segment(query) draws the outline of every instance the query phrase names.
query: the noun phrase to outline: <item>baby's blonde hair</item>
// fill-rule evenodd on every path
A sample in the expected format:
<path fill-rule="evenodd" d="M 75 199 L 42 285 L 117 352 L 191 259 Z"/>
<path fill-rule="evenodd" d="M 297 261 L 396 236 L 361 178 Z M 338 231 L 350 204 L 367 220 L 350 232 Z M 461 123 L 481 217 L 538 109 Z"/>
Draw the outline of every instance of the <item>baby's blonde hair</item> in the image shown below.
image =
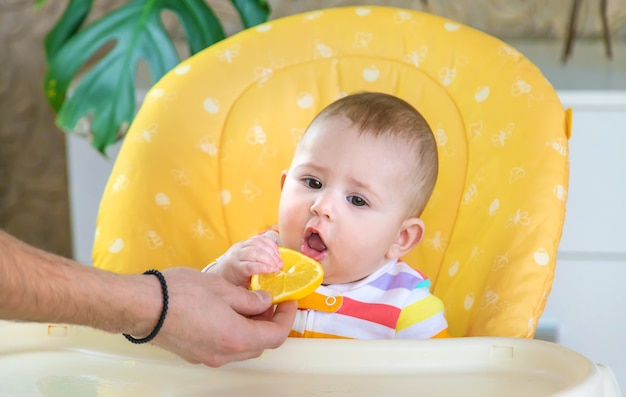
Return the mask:
<path fill-rule="evenodd" d="M 361 134 L 369 134 L 376 137 L 399 139 L 402 146 L 414 152 L 413 162 L 409 179 L 412 183 L 407 190 L 409 196 L 408 216 L 420 216 L 432 194 L 436 182 L 438 171 L 438 158 L 436 142 L 430 127 L 422 115 L 411 105 L 405 101 L 392 95 L 376 92 L 361 92 L 346 96 L 330 104 L 319 113 L 311 123 L 336 116 L 344 116 L 357 126 Z"/>

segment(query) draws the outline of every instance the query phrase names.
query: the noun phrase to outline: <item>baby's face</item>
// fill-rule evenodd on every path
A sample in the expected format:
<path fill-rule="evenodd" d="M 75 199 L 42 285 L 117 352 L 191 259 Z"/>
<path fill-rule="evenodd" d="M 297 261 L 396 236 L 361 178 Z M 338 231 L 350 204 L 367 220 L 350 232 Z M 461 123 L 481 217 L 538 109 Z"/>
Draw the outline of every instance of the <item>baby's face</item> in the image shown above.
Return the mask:
<path fill-rule="evenodd" d="M 343 117 L 332 117 L 314 122 L 301 141 L 284 181 L 279 210 L 279 226 L 283 245 L 301 252 L 317 260 L 323 265 L 325 271 L 324 284 L 332 284 L 350 282 L 364 278 L 379 268 L 390 259 L 388 255 L 389 248 L 398 236 L 401 224 L 406 218 L 406 174 L 408 155 L 398 143 L 394 143 L 388 139 L 359 134 L 358 129 Z"/>

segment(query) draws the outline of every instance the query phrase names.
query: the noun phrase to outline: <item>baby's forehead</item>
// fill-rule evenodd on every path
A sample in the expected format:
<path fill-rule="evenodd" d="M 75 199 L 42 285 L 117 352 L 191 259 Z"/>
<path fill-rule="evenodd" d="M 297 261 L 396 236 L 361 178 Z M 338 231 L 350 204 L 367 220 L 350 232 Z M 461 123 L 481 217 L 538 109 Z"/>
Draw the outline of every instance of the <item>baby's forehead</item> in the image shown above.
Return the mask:
<path fill-rule="evenodd" d="M 413 167 L 417 161 L 416 149 L 412 143 L 396 135 L 388 134 L 378 134 L 365 130 L 361 131 L 355 126 L 347 130 L 325 129 L 314 128 L 303 135 L 296 149 L 295 156 L 301 155 L 317 157 L 316 153 L 326 152 L 329 147 L 341 149 L 346 152 L 356 152 L 376 163 L 383 162 L 387 165 L 398 164 L 400 159 L 402 171 Z"/>
<path fill-rule="evenodd" d="M 412 144 L 409 133 L 400 129 L 389 126 L 389 128 L 375 128 L 358 121 L 353 121 L 341 114 L 332 114 L 316 119 L 310 124 L 304 132 L 300 140 L 307 139 L 332 139 L 339 134 L 346 134 L 353 139 L 370 139 L 386 143 L 395 144 L 404 147 Z"/>
<path fill-rule="evenodd" d="M 297 146 L 294 156 L 304 155 L 316 157 L 316 153 L 325 152 L 328 148 L 337 146 L 346 151 L 358 150 L 361 154 L 375 162 L 383 162 L 396 165 L 400 159 L 401 166 L 395 171 L 403 174 L 416 165 L 417 161 L 416 149 L 412 143 L 396 135 L 388 134 L 377 134 L 366 130 L 360 131 L 356 126 L 350 127 L 350 131 L 346 130 L 327 129 L 323 128 L 313 128 L 304 134 Z M 380 155 L 385 155 L 382 159 Z"/>

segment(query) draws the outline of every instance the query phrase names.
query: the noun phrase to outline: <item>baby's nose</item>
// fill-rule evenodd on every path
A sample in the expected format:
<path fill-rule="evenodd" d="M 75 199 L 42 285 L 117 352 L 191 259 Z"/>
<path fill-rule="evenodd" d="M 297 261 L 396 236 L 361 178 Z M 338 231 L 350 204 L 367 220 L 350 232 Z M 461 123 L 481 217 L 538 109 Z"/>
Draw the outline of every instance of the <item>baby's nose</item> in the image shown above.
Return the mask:
<path fill-rule="evenodd" d="M 332 200 L 328 195 L 320 195 L 313 203 L 310 208 L 311 213 L 318 216 L 323 217 L 329 220 L 333 219 L 332 211 L 333 207 Z"/>

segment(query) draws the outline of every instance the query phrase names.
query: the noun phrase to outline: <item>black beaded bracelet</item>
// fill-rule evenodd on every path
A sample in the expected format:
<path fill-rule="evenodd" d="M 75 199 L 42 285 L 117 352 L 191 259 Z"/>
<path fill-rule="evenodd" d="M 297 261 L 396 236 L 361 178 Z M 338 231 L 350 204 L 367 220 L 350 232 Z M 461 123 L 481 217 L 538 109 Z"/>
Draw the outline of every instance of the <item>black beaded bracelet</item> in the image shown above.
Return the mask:
<path fill-rule="evenodd" d="M 168 310 L 169 297 L 168 292 L 167 284 L 165 278 L 162 273 L 154 269 L 144 271 L 143 275 L 147 275 L 151 274 L 155 276 L 159 279 L 162 288 L 163 300 L 163 306 L 161 314 L 159 319 L 153 331 L 147 336 L 143 338 L 139 339 L 135 338 L 128 334 L 123 334 L 126 339 L 131 342 L 135 344 L 143 344 L 148 342 L 152 340 L 158 333 L 162 327 Z"/>

